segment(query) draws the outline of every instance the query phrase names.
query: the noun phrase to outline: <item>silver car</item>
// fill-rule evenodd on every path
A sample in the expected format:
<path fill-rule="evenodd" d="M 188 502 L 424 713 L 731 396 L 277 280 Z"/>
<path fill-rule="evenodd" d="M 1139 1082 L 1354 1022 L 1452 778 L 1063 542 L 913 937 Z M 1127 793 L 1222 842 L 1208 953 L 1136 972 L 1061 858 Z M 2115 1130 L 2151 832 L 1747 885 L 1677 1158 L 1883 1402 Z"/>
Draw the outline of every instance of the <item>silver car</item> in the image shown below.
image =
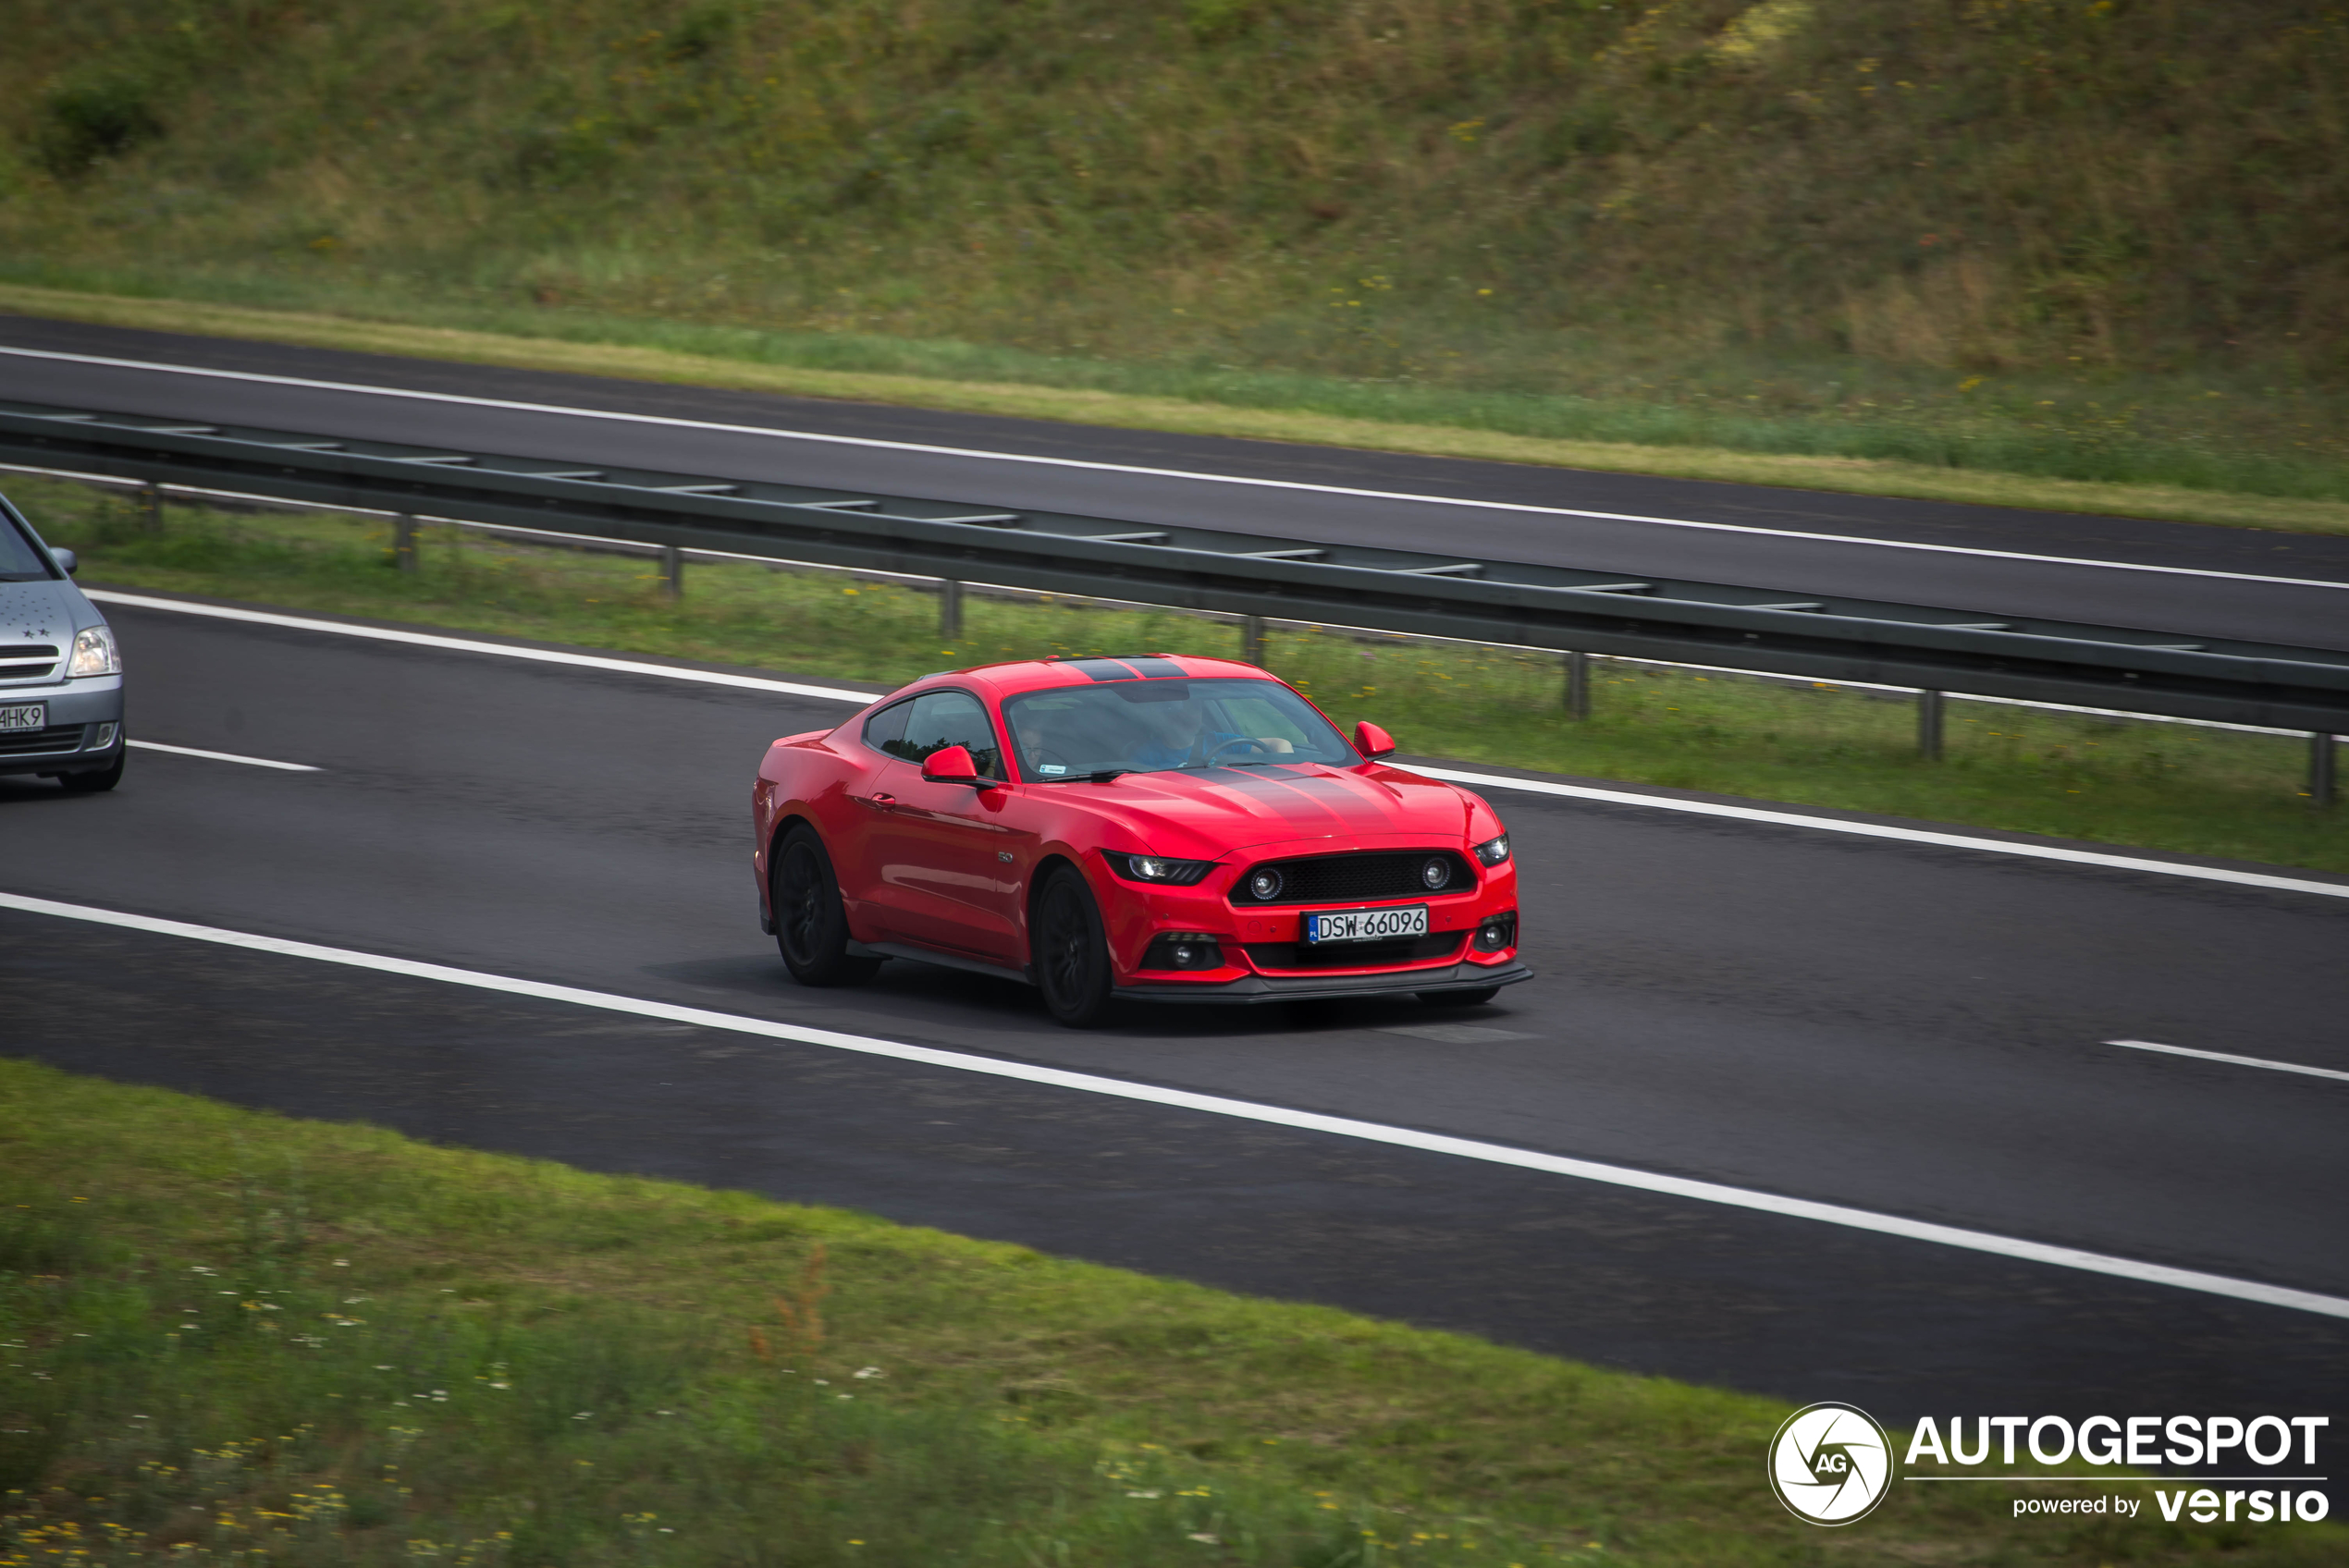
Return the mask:
<path fill-rule="evenodd" d="M 35 774 L 56 778 L 68 791 L 90 792 L 112 790 L 122 778 L 126 750 L 121 662 L 114 633 L 91 600 L 69 580 L 77 565 L 73 551 L 48 547 L 6 497 L 0 496 L 0 775 Z"/>

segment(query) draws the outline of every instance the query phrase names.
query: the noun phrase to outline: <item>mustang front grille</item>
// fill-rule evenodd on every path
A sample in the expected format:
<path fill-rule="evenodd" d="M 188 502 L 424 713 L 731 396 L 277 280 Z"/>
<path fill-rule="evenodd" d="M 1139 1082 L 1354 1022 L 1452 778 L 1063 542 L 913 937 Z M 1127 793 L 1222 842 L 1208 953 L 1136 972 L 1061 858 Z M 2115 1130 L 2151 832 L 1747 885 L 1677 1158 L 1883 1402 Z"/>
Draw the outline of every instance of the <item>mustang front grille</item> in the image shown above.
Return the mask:
<path fill-rule="evenodd" d="M 1324 903 L 1408 899 L 1472 890 L 1477 879 L 1465 856 L 1452 851 L 1430 851 L 1362 852 L 1258 863 L 1247 868 L 1235 882 L 1230 901 L 1243 905 Z M 1445 880 L 1433 886 L 1425 879 L 1425 869 L 1431 861 L 1445 865 Z M 1253 885 L 1268 873 L 1279 879 L 1269 896 L 1259 896 Z"/>

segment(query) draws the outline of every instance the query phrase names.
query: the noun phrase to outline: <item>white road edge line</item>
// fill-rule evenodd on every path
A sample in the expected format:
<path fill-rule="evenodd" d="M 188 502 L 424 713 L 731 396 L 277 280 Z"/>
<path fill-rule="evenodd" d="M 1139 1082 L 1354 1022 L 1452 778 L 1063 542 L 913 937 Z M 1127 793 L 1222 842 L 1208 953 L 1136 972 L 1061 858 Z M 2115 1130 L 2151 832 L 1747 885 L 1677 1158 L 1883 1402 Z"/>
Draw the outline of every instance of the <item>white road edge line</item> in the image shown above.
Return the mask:
<path fill-rule="evenodd" d="M 2349 590 L 2346 582 L 2054 556 L 1564 508 L 1434 496 L 983 450 L 483 398 L 0 346 L 0 355 L 519 411 L 913 453 L 1382 500 L 1593 520 L 1844 545 L 2231 581 Z"/>
<path fill-rule="evenodd" d="M 126 742 L 131 748 L 286 771 L 325 771 L 316 766 L 132 739 Z"/>
<path fill-rule="evenodd" d="M 1412 764 L 1410 771 L 1448 781 L 1696 815 L 2266 888 L 2349 899 L 2349 883 L 2338 884 L 2050 846 L 2022 844 L 1877 824 L 1860 823 L 1767 809 L 1677 799 Z M 109 604 L 449 650 L 843 702 L 864 706 L 882 699 L 874 693 L 394 629 L 361 626 L 277 613 L 160 598 L 109 590 L 84 590 L 91 599 Z"/>
<path fill-rule="evenodd" d="M 83 591 L 93 601 L 240 622 L 265 625 L 451 651 L 487 655 L 626 674 L 653 676 L 704 684 L 854 703 L 861 707 L 880 699 L 875 693 L 549 649 L 509 644 L 389 628 L 371 627 L 256 610 L 159 598 L 109 590 L 92 589 Z"/>
<path fill-rule="evenodd" d="M 2138 1040 L 2116 1039 L 2104 1042 L 2110 1046 L 2349 1082 L 2349 1071 L 2342 1071 Z"/>
<path fill-rule="evenodd" d="M 1043 1066 L 832 1031 L 0 891 L 1 908 L 520 996 L 1221 1116 L 1532 1170 L 1672 1197 L 1708 1203 L 2331 1317 L 2349 1319 L 2349 1299 L 1848 1207 L 1437 1133 Z"/>

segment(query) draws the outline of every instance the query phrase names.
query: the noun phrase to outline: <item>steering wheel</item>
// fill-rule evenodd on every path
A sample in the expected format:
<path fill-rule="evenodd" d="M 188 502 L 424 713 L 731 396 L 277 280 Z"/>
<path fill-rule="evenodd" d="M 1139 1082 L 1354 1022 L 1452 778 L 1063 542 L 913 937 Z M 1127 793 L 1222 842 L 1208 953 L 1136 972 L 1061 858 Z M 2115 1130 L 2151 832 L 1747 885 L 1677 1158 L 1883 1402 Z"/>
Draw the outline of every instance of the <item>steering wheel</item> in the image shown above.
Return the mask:
<path fill-rule="evenodd" d="M 1269 750 L 1258 740 L 1248 737 L 1237 737 L 1214 747 L 1206 756 L 1206 763 L 1211 766 L 1226 753 L 1239 747 L 1246 747 L 1256 753 L 1269 754 Z"/>

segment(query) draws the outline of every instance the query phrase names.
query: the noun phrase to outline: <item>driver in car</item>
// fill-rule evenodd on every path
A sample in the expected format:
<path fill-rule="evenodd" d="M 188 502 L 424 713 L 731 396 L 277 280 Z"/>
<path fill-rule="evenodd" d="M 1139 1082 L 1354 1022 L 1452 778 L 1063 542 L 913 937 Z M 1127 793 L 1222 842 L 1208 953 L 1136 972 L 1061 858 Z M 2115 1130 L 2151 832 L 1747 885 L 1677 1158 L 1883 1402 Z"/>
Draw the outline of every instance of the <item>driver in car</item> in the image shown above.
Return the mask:
<path fill-rule="evenodd" d="M 1133 766 L 1139 770 L 1155 770 L 1204 766 L 1224 751 L 1238 751 L 1243 744 L 1258 755 L 1292 753 L 1291 741 L 1278 736 L 1250 737 L 1235 732 L 1208 729 L 1201 703 L 1187 701 L 1179 703 L 1154 704 L 1138 710 L 1151 736 L 1133 748 Z"/>

